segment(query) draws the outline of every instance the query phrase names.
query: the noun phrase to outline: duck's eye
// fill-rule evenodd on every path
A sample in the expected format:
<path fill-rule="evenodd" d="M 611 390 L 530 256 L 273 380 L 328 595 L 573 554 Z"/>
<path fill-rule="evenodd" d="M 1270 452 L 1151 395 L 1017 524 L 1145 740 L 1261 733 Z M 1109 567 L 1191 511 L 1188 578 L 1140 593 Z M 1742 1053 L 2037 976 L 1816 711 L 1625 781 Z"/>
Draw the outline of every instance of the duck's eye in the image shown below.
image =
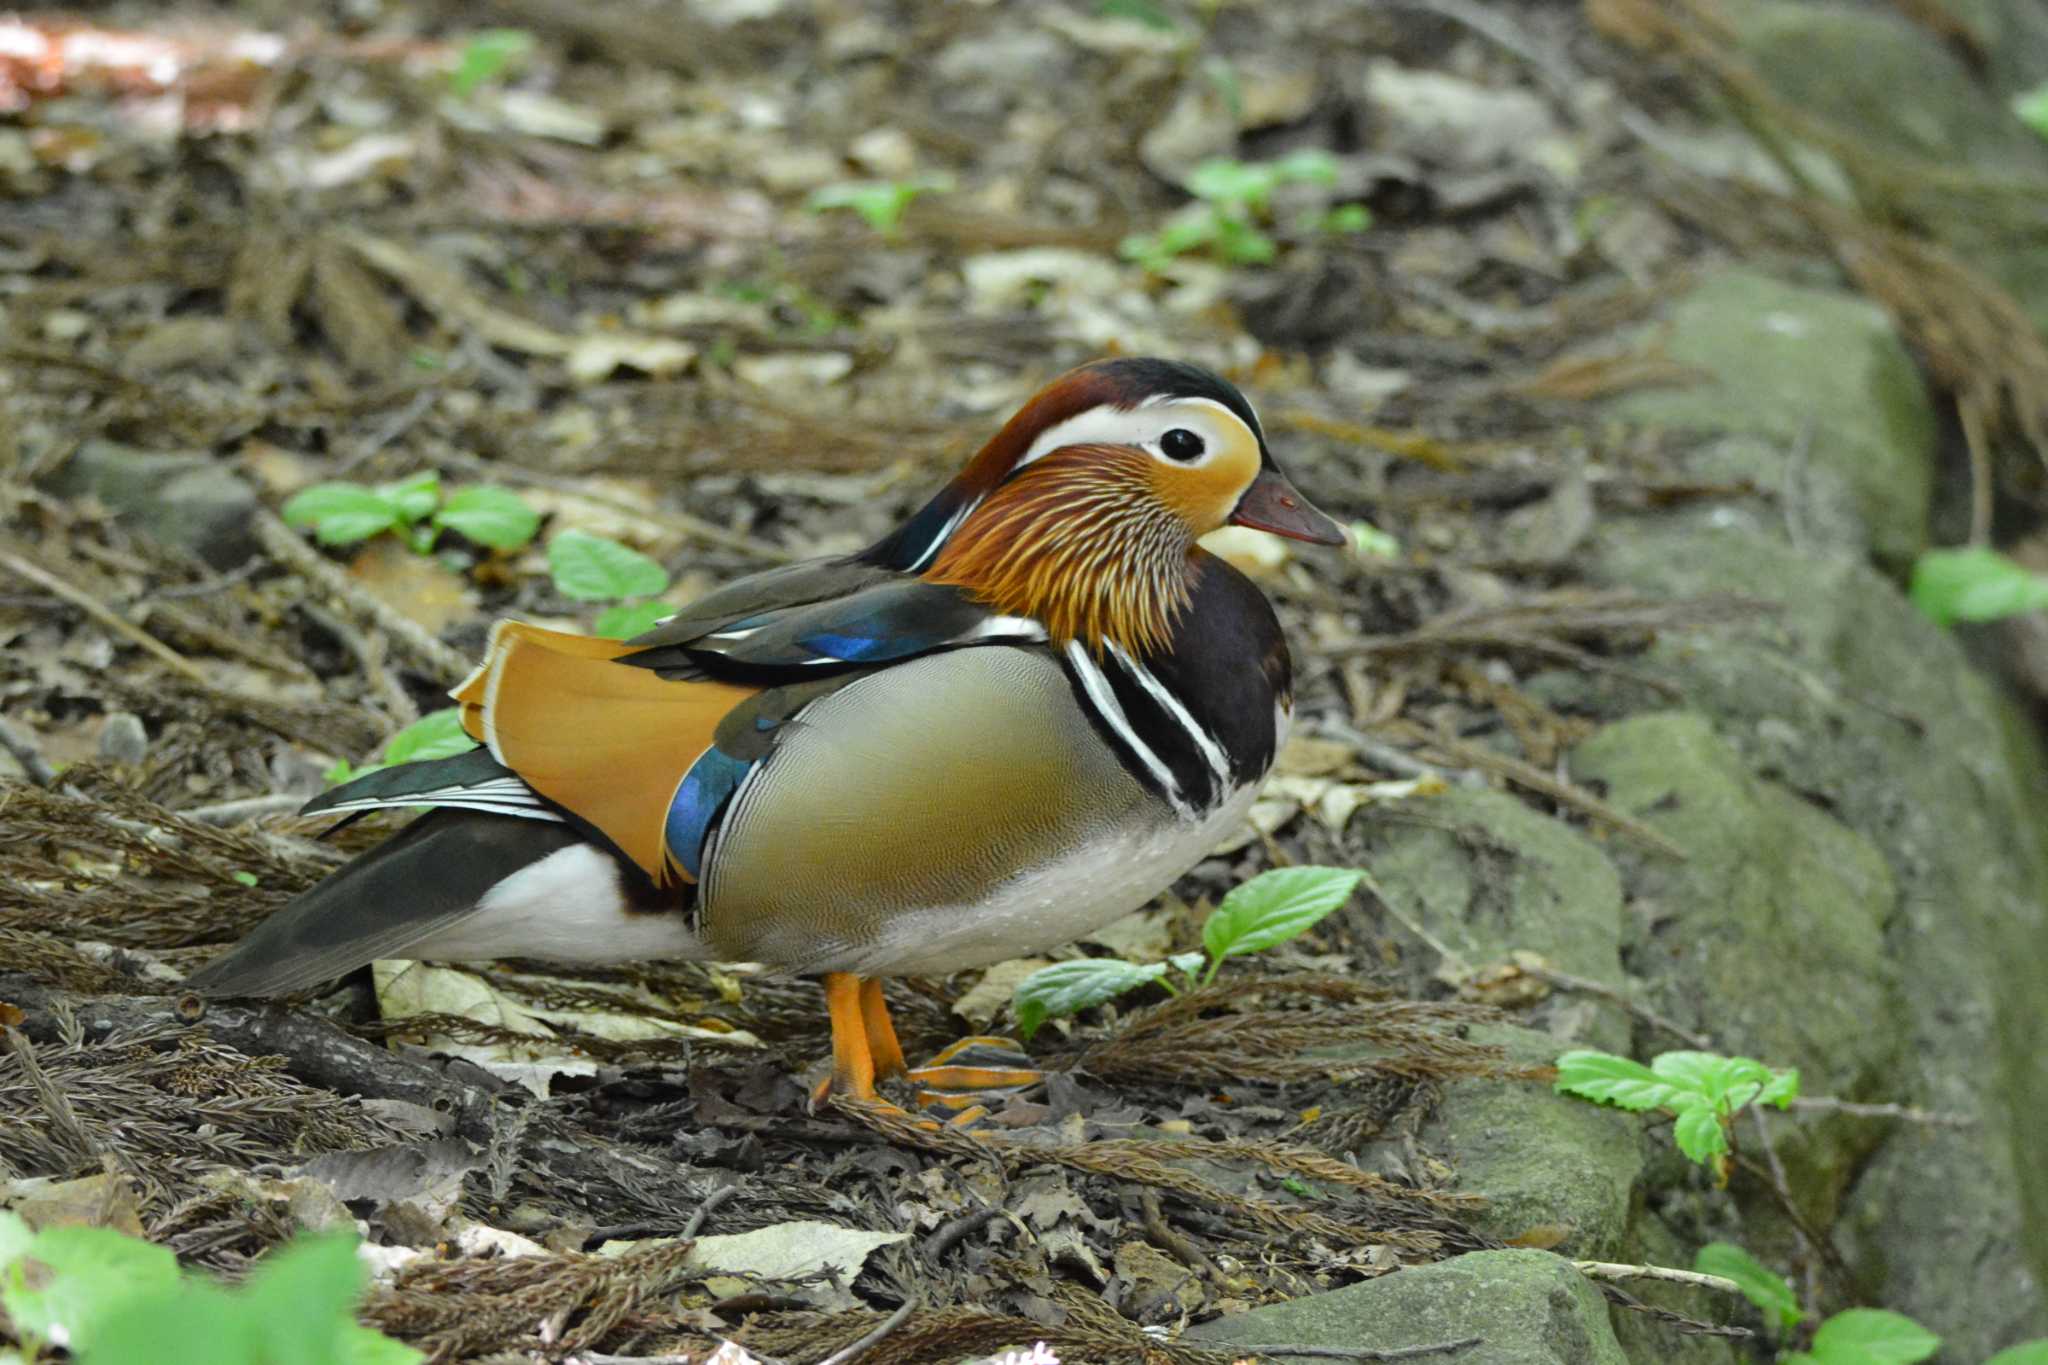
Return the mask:
<path fill-rule="evenodd" d="M 1167 431 L 1160 439 L 1160 447 L 1163 453 L 1170 458 L 1183 462 L 1195 460 L 1205 452 L 1204 440 L 1197 434 L 1185 428 L 1175 428 Z"/>

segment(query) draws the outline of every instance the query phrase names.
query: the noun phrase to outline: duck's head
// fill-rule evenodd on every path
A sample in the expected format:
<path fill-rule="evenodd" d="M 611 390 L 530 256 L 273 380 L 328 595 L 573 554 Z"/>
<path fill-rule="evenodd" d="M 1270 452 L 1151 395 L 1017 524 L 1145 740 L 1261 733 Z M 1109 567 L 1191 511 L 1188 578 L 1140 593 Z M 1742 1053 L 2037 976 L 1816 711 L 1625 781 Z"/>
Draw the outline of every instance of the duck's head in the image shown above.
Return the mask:
<path fill-rule="evenodd" d="M 1246 526 L 1313 543 L 1344 544 L 1345 528 L 1307 502 L 1274 463 L 1253 408 L 1234 386 L 1198 366 L 1160 359 L 1134 358 L 1093 362 L 1059 376 L 1026 403 L 930 503 L 869 554 L 880 562 L 960 585 L 1006 613 L 1041 619 L 1056 640 L 1080 639 L 1094 648 L 1106 640 L 1140 651 L 1162 646 L 1185 603 L 1199 537 L 1226 525 Z"/>

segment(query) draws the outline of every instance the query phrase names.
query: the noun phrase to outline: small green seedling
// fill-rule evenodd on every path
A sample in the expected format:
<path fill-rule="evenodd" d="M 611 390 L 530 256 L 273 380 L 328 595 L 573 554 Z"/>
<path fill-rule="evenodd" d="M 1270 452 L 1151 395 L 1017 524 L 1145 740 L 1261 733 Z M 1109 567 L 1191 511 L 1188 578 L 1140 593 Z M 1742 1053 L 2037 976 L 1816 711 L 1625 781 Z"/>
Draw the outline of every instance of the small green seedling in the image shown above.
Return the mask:
<path fill-rule="evenodd" d="M 430 713 L 394 734 L 386 743 L 381 760 L 353 767 L 346 759 L 339 760 L 322 774 L 330 784 L 348 781 L 396 764 L 452 757 L 475 747 L 477 743 L 461 727 L 459 710 L 451 707 Z"/>
<path fill-rule="evenodd" d="M 47 1348 L 61 1346 L 84 1365 L 411 1365 L 423 1359 L 421 1352 L 356 1323 L 352 1312 L 367 1278 L 352 1235 L 302 1237 L 264 1260 L 244 1286 L 228 1292 L 204 1277 L 183 1275 L 172 1252 L 110 1229 L 65 1225 L 33 1232 L 19 1216 L 0 1211 L 0 1303 L 28 1362 L 36 1362 Z"/>
<path fill-rule="evenodd" d="M 1028 975 L 1014 990 L 1012 1009 L 1019 1031 L 1027 1042 L 1048 1018 L 1068 1016 L 1156 981 L 1171 994 L 1212 982 L 1226 959 L 1269 949 L 1302 934 L 1345 903 L 1366 873 L 1358 870 L 1306 866 L 1266 871 L 1230 891 L 1204 925 L 1204 952 L 1181 953 L 1161 962 L 1138 964 L 1116 959 L 1083 959 L 1053 964 Z M 1169 967 L 1181 976 L 1179 985 L 1168 977 Z"/>
<path fill-rule="evenodd" d="M 2012 107 L 2017 117 L 2037 134 L 2048 139 L 2048 82 L 2013 97 Z"/>
<path fill-rule="evenodd" d="M 1274 161 L 1249 163 L 1221 157 L 1201 163 L 1191 171 L 1182 186 L 1199 201 L 1172 217 L 1157 233 L 1128 236 L 1120 246 L 1120 254 L 1158 272 L 1178 256 L 1204 250 L 1226 264 L 1265 264 L 1277 258 L 1278 244 L 1262 226 L 1271 222 L 1271 203 L 1275 193 L 1287 184 L 1334 184 L 1337 164 L 1328 152 L 1306 148 Z M 1311 215 L 1300 224 L 1305 231 L 1323 233 L 1354 233 L 1370 225 L 1370 213 L 1361 205 L 1345 205 Z"/>
<path fill-rule="evenodd" d="M 1781 1365 L 1911 1365 L 1929 1358 L 1939 1349 L 1942 1340 L 1908 1317 L 1888 1310 L 1856 1308 L 1834 1314 L 1819 1326 L 1808 1349 L 1780 1354 Z"/>
<path fill-rule="evenodd" d="M 946 177 L 928 176 L 898 181 L 841 182 L 821 187 L 808 196 L 805 206 L 812 214 L 843 209 L 854 211 L 873 229 L 885 235 L 894 236 L 911 204 L 922 195 L 949 192 L 954 186 Z"/>
<path fill-rule="evenodd" d="M 529 543 L 539 528 L 539 515 L 516 494 L 504 488 L 482 485 L 464 488 L 443 499 L 438 473 L 427 471 L 402 481 L 371 487 L 344 481 L 326 482 L 303 490 L 284 503 L 283 518 L 290 527 L 311 527 L 319 544 L 337 546 L 358 543 L 388 531 L 397 535 L 418 554 L 431 553 L 441 530 L 453 530 L 474 542 L 504 552 Z"/>
<path fill-rule="evenodd" d="M 1910 586 L 1911 600 L 1926 615 L 1942 625 L 1995 620 L 2048 607 L 2048 577 L 2032 573 L 2006 556 L 1984 547 L 1926 551 L 1915 563 Z"/>
<path fill-rule="evenodd" d="M 1928 1359 L 1940 1348 L 1941 1339 L 1907 1316 L 1884 1310 L 1857 1308 L 1837 1313 L 1819 1323 L 1805 1349 L 1780 1351 L 1779 1365 L 1910 1365 Z M 1730 1280 L 1759 1311 L 1781 1339 L 1790 1339 L 1809 1319 L 1787 1279 L 1763 1265 L 1740 1246 L 1716 1242 L 1700 1248 L 1692 1269 Z M 2048 1340 L 2037 1340 L 2003 1350 L 1986 1361 L 1984 1365 L 2048 1365 Z"/>
<path fill-rule="evenodd" d="M 657 561 L 619 542 L 571 528 L 556 535 L 547 547 L 553 585 L 565 595 L 579 600 L 613 602 L 598 617 L 593 626 L 594 633 L 608 638 L 627 639 L 646 631 L 673 610 L 656 596 L 669 588 L 669 575 Z M 639 597 L 655 600 L 631 601 Z"/>
<path fill-rule="evenodd" d="M 1800 1091 L 1797 1069 L 1774 1070 L 1753 1059 L 1692 1051 L 1662 1053 L 1647 1067 L 1628 1058 L 1594 1050 L 1574 1050 L 1558 1058 L 1556 1091 L 1634 1111 L 1663 1110 L 1675 1116 L 1674 1139 L 1687 1157 L 1713 1170 L 1718 1184 L 1726 1184 L 1729 1146 L 1728 1129 L 1734 1117 L 1753 1102 L 1787 1108 Z"/>
<path fill-rule="evenodd" d="M 1693 1270 L 1703 1273 L 1716 1275 L 1734 1282 L 1746 1298 L 1782 1333 L 1790 1332 L 1803 1320 L 1804 1314 L 1789 1281 L 1763 1265 L 1742 1248 L 1731 1243 L 1717 1242 L 1702 1247 L 1696 1254 Z"/>
<path fill-rule="evenodd" d="M 536 41 L 529 31 L 507 28 L 484 29 L 470 36 L 462 46 L 455 66 L 449 75 L 449 87 L 457 97 L 466 97 L 482 86 L 498 80 L 533 50 Z"/>

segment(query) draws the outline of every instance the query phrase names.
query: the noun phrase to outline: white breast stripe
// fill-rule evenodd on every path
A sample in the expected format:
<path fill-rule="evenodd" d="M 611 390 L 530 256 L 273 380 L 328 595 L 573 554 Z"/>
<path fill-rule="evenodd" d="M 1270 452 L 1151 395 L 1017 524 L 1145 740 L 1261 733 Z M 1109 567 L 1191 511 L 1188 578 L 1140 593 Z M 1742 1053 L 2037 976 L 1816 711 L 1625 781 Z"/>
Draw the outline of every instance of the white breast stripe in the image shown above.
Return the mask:
<path fill-rule="evenodd" d="M 1033 618 L 1010 615 L 999 615 L 990 617 L 958 638 L 960 643 L 989 640 L 1045 641 L 1047 636 L 1044 626 Z"/>
<path fill-rule="evenodd" d="M 1216 780 L 1216 793 L 1219 799 L 1228 793 L 1231 783 L 1228 757 L 1210 733 L 1200 725 L 1177 696 L 1172 692 L 1148 669 L 1112 641 L 1107 647 L 1127 673 L 1185 730 L 1207 763 Z"/>
<path fill-rule="evenodd" d="M 1171 771 L 1138 736 L 1117 701 L 1107 679 L 1079 641 L 1075 640 L 1066 645 L 1067 658 L 1090 704 L 1099 716 L 1118 736 L 1159 784 L 1177 810 L 1187 819 L 1193 816 Z"/>

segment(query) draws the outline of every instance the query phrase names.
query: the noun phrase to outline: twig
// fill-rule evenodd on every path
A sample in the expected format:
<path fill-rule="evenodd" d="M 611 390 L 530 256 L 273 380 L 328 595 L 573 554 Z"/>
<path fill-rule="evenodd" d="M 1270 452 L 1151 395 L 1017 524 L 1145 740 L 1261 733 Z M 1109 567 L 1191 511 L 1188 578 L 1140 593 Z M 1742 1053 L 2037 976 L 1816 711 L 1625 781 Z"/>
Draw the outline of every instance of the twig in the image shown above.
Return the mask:
<path fill-rule="evenodd" d="M 924 1258 L 935 1265 L 957 1244 L 970 1234 L 1003 1214 L 1004 1210 L 997 1205 L 988 1205 L 953 1219 L 935 1231 L 924 1246 Z"/>
<path fill-rule="evenodd" d="M 735 1184 L 721 1187 L 705 1197 L 683 1225 L 679 1236 L 686 1239 L 695 1237 L 713 1212 L 740 1194 L 740 1186 Z"/>
<path fill-rule="evenodd" d="M 469 661 L 386 602 L 374 595 L 325 558 L 267 509 L 256 509 L 253 518 L 255 532 L 266 550 L 361 617 L 374 623 L 395 641 L 438 682 L 451 686 L 472 671 Z"/>
<path fill-rule="evenodd" d="M 272 794 L 232 800 L 186 809 L 176 812 L 186 818 L 217 826 L 226 826 L 271 815 L 295 812 L 309 798 L 295 794 Z"/>
<path fill-rule="evenodd" d="M 1189 1268 L 1198 1272 L 1212 1282 L 1221 1282 L 1219 1270 L 1206 1254 L 1187 1237 L 1171 1227 L 1164 1218 L 1158 1191 L 1150 1186 L 1142 1186 L 1139 1192 L 1140 1207 L 1146 1232 L 1161 1248 L 1169 1252 Z"/>
<path fill-rule="evenodd" d="M 419 712 L 411 697 L 384 666 L 384 651 L 381 642 L 374 642 L 338 615 L 309 602 L 302 602 L 298 606 L 311 620 L 336 638 L 356 661 L 371 688 L 382 700 L 386 710 L 399 726 L 409 725 L 419 719 Z"/>
<path fill-rule="evenodd" d="M 4 747 L 16 760 L 29 780 L 41 787 L 52 788 L 58 774 L 43 756 L 34 736 L 0 717 L 0 747 Z"/>
<path fill-rule="evenodd" d="M 145 650 L 176 671 L 202 686 L 209 686 L 207 678 L 195 665 L 159 640 L 143 631 L 86 593 L 44 569 L 10 553 L 0 552 L 0 566 L 73 605 L 102 625 Z"/>
<path fill-rule="evenodd" d="M 1829 1097 L 1794 1097 L 1790 1107 L 1796 1112 L 1830 1112 L 1859 1117 L 1891 1119 L 1934 1126 L 1973 1127 L 1980 1121 L 1976 1116 L 1963 1113 L 1927 1110 L 1905 1105 L 1886 1103 L 1879 1104 L 1851 1102 Z"/>
<path fill-rule="evenodd" d="M 1741 1287 L 1732 1280 L 1711 1274 L 1653 1265 L 1637 1265 L 1591 1261 L 1573 1261 L 1572 1265 L 1583 1274 L 1595 1280 L 1656 1280 L 1707 1289 L 1726 1294 L 1741 1295 Z"/>
<path fill-rule="evenodd" d="M 1485 1338 L 1477 1335 L 1448 1342 L 1397 1348 L 1358 1348 L 1300 1345 L 1276 1345 L 1232 1346 L 1233 1351 L 1262 1355 L 1290 1356 L 1362 1361 L 1396 1361 L 1457 1352 L 1484 1344 Z"/>
<path fill-rule="evenodd" d="M 1794 1206 L 1787 1174 L 1781 1158 L 1776 1151 L 1766 1112 L 1761 1105 L 1752 1105 L 1749 1112 L 1765 1157 L 1771 1183 L 1781 1205 L 1789 1211 Z M 1800 1253 L 1800 1263 L 1804 1271 L 1805 1302 L 1816 1303 L 1819 1297 L 1817 1240 L 1807 1233 L 1803 1221 L 1795 1217 L 1792 1221 Z"/>
<path fill-rule="evenodd" d="M 849 1346 L 819 1361 L 816 1365 L 846 1365 L 883 1340 L 909 1317 L 916 1307 L 915 1299 L 905 1302 L 882 1323 Z"/>
<path fill-rule="evenodd" d="M 1684 861 L 1689 855 L 1680 845 L 1572 782 L 1557 777 L 1525 761 L 1455 737 L 1424 729 L 1413 722 L 1396 722 L 1396 728 L 1422 746 L 1435 749 L 1464 764 L 1493 771 L 1512 782 L 1547 795 L 1676 860 Z"/>
<path fill-rule="evenodd" d="M 1662 1030 L 1698 1051 L 1713 1051 L 1712 1041 L 1703 1035 L 1684 1028 L 1613 988 L 1593 980 L 1565 973 L 1538 962 L 1529 955 L 1518 955 L 1514 961 L 1522 971 L 1561 989 L 1592 995 L 1613 1003 L 1640 1020 Z"/>

